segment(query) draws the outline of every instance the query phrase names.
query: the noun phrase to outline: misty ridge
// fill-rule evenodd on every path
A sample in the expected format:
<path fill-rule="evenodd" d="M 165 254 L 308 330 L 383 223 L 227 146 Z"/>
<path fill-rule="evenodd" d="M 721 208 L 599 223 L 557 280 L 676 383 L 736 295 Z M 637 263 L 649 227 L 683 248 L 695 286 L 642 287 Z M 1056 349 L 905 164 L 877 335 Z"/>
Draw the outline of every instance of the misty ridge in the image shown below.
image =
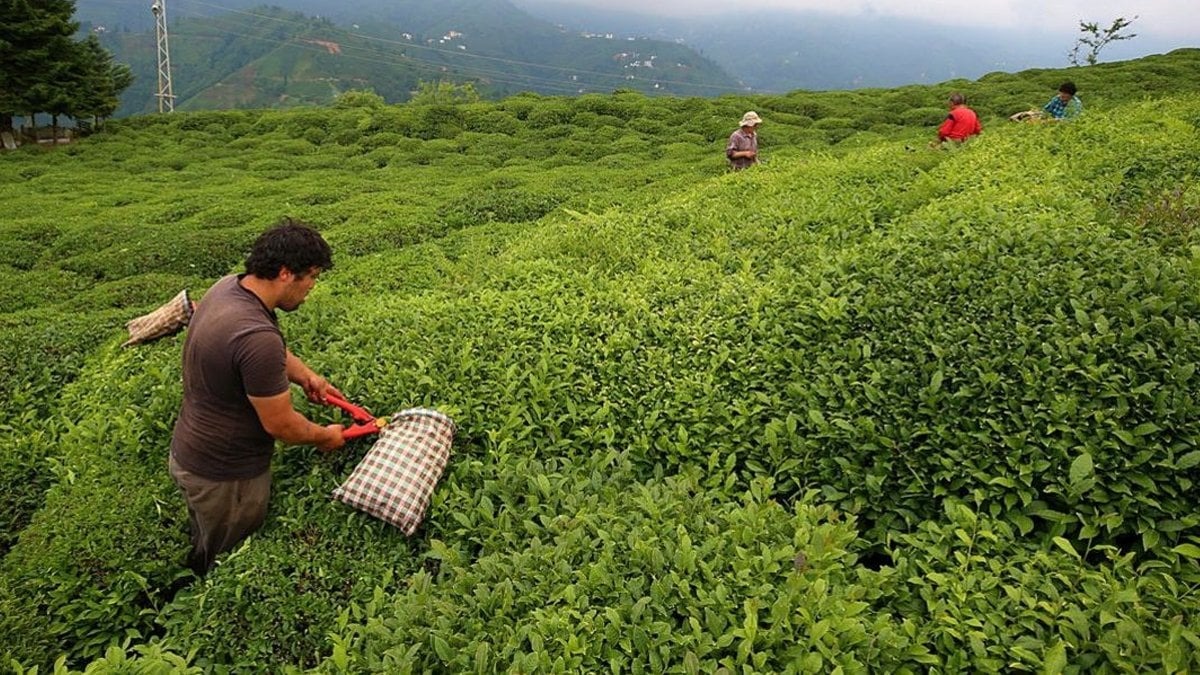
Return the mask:
<path fill-rule="evenodd" d="M 849 17 L 811 12 L 743 11 L 683 18 L 603 10 L 549 0 L 365 0 L 342 4 L 327 0 L 236 0 L 168 0 L 176 103 L 182 110 L 323 105 L 347 89 L 371 89 L 391 104 L 409 100 L 422 82 L 471 83 L 483 98 L 497 99 L 527 91 L 550 95 L 576 95 L 628 89 L 654 95 L 690 96 L 889 87 L 976 78 L 991 72 L 1066 67 L 1078 26 L 1039 26 L 1026 30 L 966 29 L 882 16 Z M 96 31 L 118 62 L 130 64 L 136 79 L 123 97 L 118 116 L 151 112 L 156 73 L 153 20 L 147 4 L 131 0 L 78 0 L 76 13 L 83 31 Z M 1102 56 L 1107 62 L 1170 50 L 1169 43 L 1140 32 L 1135 40 L 1111 44 Z"/>
<path fill-rule="evenodd" d="M 925 21 L 878 15 L 848 16 L 811 11 L 762 10 L 738 11 L 685 18 L 604 10 L 548 0 L 517 0 L 517 5 L 532 14 L 575 30 L 597 30 L 600 26 L 618 36 L 635 35 L 667 40 L 680 40 L 716 62 L 754 91 L 781 93 L 799 89 L 814 90 L 890 87 L 912 84 L 931 84 L 959 78 L 973 79 L 994 71 L 1013 72 L 1029 68 L 1060 68 L 1068 65 L 1068 52 L 1078 36 L 1078 25 L 1034 26 L 1022 30 L 953 27 Z M 1136 41 L 1110 43 L 1102 57 L 1107 62 L 1169 51 L 1177 45 L 1138 30 Z"/>
<path fill-rule="evenodd" d="M 167 13 L 171 34 L 171 57 L 176 107 L 185 110 L 278 107 L 327 104 L 347 90 L 372 90 L 390 104 L 406 102 L 426 83 L 468 84 L 484 99 L 499 99 L 526 91 L 550 95 L 574 95 L 627 89 L 647 94 L 683 96 L 714 96 L 745 88 L 713 61 L 678 42 L 644 39 L 620 43 L 587 37 L 533 17 L 503 0 L 367 1 L 348 5 L 292 0 L 268 7 L 255 0 L 171 0 Z M 126 0 L 85 0 L 77 5 L 81 29 L 96 32 L 118 62 L 129 63 L 136 77 L 125 95 L 118 116 L 150 111 L 156 76 L 155 39 L 150 13 Z"/>

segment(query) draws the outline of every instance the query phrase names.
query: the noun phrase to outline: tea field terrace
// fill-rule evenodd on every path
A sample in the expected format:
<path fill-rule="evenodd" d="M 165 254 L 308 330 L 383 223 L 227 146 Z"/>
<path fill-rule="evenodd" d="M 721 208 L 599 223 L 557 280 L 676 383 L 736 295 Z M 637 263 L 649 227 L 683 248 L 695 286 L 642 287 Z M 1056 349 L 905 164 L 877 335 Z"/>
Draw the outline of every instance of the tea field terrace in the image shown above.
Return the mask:
<path fill-rule="evenodd" d="M 446 113 L 403 128 L 416 110 L 188 115 L 175 120 L 137 120 L 62 153 L 5 159 L 6 190 L 24 188 L 2 233 L 15 245 L 5 316 L 15 353 L 4 467 L 23 467 L 37 487 L 5 468 L 24 519 L 5 532 L 9 548 L 0 568 L 0 644 L 21 664 L 49 666 L 66 647 L 66 664 L 115 670 L 126 660 L 224 671 L 296 666 L 324 671 L 533 670 L 831 671 L 1188 669 L 1198 667 L 1195 366 L 1197 351 L 1196 181 L 1200 98 L 1187 95 L 1096 110 L 1074 125 L 991 126 L 985 136 L 954 154 L 905 149 L 929 130 L 904 127 L 820 139 L 786 126 L 766 166 L 724 175 L 719 144 L 747 101 L 679 104 L 729 106 L 692 131 L 653 115 L 578 133 L 569 121 L 539 128 L 543 143 L 500 132 L 428 132 Z M 338 257 L 303 309 L 283 319 L 292 349 L 376 411 L 428 404 L 453 414 L 463 431 L 423 532 L 411 540 L 327 499 L 365 448 L 325 458 L 304 447 L 281 451 L 269 524 L 209 575 L 169 598 L 186 544 L 184 508 L 163 468 L 178 396 L 180 338 L 121 351 L 120 323 L 187 286 L 199 290 L 235 266 L 250 238 L 282 212 L 321 224 Z M 525 98 L 478 109 L 484 116 L 532 101 L 529 112 L 620 104 L 624 95 L 571 102 Z"/>

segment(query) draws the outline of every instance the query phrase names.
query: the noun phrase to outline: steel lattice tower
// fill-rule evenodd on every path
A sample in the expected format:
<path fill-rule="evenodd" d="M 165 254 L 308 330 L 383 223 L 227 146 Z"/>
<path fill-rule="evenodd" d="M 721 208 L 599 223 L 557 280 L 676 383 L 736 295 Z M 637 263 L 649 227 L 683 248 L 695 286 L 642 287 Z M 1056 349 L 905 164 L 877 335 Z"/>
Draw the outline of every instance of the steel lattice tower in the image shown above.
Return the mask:
<path fill-rule="evenodd" d="M 166 0 L 154 0 L 150 8 L 156 20 L 157 56 L 158 71 L 157 75 L 158 83 L 157 98 L 158 100 L 158 112 L 173 112 L 174 106 L 174 98 L 171 77 L 166 11 Z"/>

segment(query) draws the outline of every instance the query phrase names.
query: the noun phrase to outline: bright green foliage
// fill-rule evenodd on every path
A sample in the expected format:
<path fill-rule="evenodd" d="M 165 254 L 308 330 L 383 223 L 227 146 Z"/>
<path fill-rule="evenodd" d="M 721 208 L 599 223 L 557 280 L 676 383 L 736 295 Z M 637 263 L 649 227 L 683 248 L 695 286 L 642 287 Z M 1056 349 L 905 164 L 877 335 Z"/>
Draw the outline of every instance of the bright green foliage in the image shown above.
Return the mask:
<path fill-rule="evenodd" d="M 71 386 L 62 399 L 71 411 L 70 417 L 55 416 L 62 429 L 51 429 L 47 436 L 65 449 L 62 456 L 48 458 L 58 488 L 49 492 L 32 525 L 23 532 L 19 543 L 5 556 L 5 570 L 27 572 L 5 575 L 0 590 L 0 612 L 5 618 L 5 646 L 17 653 L 53 653 L 65 643 L 76 644 L 72 652 L 101 656 L 113 635 L 111 625 L 138 626 L 141 617 L 161 604 L 156 585 L 168 583 L 182 573 L 171 551 L 185 544 L 186 513 L 175 510 L 170 481 L 157 480 L 162 468 L 159 443 L 169 436 L 173 412 L 180 394 L 168 385 L 172 362 L 168 354 L 160 353 L 147 360 L 136 360 L 134 352 L 112 353 L 113 364 L 137 362 L 137 367 L 116 378 L 111 370 L 95 370 Z M 18 597 L 34 597 L 56 610 L 50 621 L 11 603 Z M 117 400 L 125 414 L 96 413 Z M 128 557 L 135 557 L 142 562 L 130 566 Z"/>
<path fill-rule="evenodd" d="M 1190 591 L 1200 579 L 1194 561 L 1183 555 L 1168 555 L 1166 560 L 1144 563 L 1109 546 L 1079 552 L 1069 540 L 1057 536 L 1043 551 L 1016 544 L 1020 537 L 1011 524 L 981 515 L 957 500 L 947 500 L 942 523 L 925 522 L 915 533 L 897 536 L 895 543 L 895 570 L 887 570 L 884 594 L 888 601 L 876 607 L 907 617 L 927 615 L 934 619 L 922 623 L 917 641 L 943 657 L 946 671 L 1038 670 L 1062 672 L 1068 663 L 1083 672 L 1115 672 L 1129 669 L 1177 672 L 1195 668 L 1200 626 Z"/>
<path fill-rule="evenodd" d="M 930 129 L 883 128 L 894 115 L 861 103 L 862 117 L 838 114 L 829 99 L 661 100 L 621 93 L 565 100 L 526 95 L 491 104 L 189 114 L 123 121 L 64 152 L 23 151 L 0 157 L 0 198 L 13 205 L 0 233 L 12 246 L 10 289 L 1 293 L 4 326 L 44 325 L 64 363 L 21 330 L 4 337 L 18 402 L 3 401 L 5 498 L 14 510 L 0 572 L 0 655 L 41 668 L 127 660 L 154 668 L 170 657 L 205 670 L 460 671 L 464 670 L 882 672 L 1033 670 L 1107 672 L 1200 670 L 1200 527 L 1195 508 L 1200 461 L 1195 364 L 1200 358 L 1200 287 L 1194 193 L 1200 165 L 1200 97 L 1189 94 L 1090 110 L 1073 124 L 996 125 L 955 153 L 905 149 Z M 439 407 L 460 423 L 455 453 L 423 528 L 413 539 L 327 499 L 366 448 L 362 443 L 328 458 L 307 447 L 279 451 L 269 523 L 200 582 L 183 573 L 185 509 L 164 468 L 179 392 L 179 338 L 121 351 L 121 321 L 235 268 L 253 235 L 284 213 L 320 224 L 338 260 L 301 310 L 282 319 L 290 347 L 354 398 L 380 413 L 416 405 Z M 764 166 L 729 175 L 720 154 L 732 121 L 752 104 L 764 117 Z M 874 98 L 914 109 L 935 92 L 904 88 Z M 1195 59 L 1189 52 L 1146 62 L 1155 68 Z M 300 404 L 318 420 L 336 415 Z"/>
<path fill-rule="evenodd" d="M 429 557 L 442 574 L 417 573 L 390 599 L 381 586 L 364 605 L 354 604 L 340 617 L 332 655 L 323 666 L 329 671 L 414 672 L 508 668 L 564 672 L 715 671 L 721 666 L 731 670 L 824 672 L 836 667 L 888 669 L 924 653 L 890 616 L 866 611 L 879 596 L 878 580 L 859 573 L 848 547 L 855 537 L 853 525 L 828 508 L 799 502 L 793 514 L 767 498 L 770 482 L 755 482 L 744 499 L 733 498 L 724 490 L 701 487 L 701 472 L 693 470 L 672 478 L 631 484 L 632 466 L 614 452 L 587 461 L 592 472 L 572 479 L 556 472 L 528 474 L 521 488 L 543 499 L 536 511 L 516 520 L 503 501 L 493 505 L 487 494 L 478 513 L 502 537 L 468 560 L 466 551 L 437 539 L 431 541 Z M 464 513 L 450 533 L 469 536 L 481 527 Z"/>
<path fill-rule="evenodd" d="M 377 109 L 383 107 L 385 102 L 382 97 L 370 90 L 349 90 L 338 95 L 333 102 L 333 107 L 338 108 L 353 108 L 357 107 Z"/>
<path fill-rule="evenodd" d="M 480 101 L 480 96 L 473 85 L 469 83 L 458 85 L 448 81 L 440 81 L 436 82 L 421 82 L 409 101 L 411 103 L 419 105 L 451 105 L 463 103 L 474 103 Z"/>

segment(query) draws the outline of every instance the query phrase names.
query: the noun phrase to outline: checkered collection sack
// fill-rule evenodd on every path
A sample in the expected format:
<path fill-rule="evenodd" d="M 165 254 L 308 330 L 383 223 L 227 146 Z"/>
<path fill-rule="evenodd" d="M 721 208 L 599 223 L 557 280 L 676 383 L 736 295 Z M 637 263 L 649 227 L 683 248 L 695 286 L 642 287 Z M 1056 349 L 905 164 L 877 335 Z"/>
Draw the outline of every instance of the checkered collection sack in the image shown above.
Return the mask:
<path fill-rule="evenodd" d="M 130 337 L 122 346 L 126 347 L 147 342 L 179 332 L 190 322 L 194 309 L 193 304 L 189 299 L 186 288 L 165 304 L 152 312 L 129 321 L 126 325 Z"/>
<path fill-rule="evenodd" d="M 1014 114 L 1009 117 L 1010 120 L 1019 122 L 1040 120 L 1045 116 L 1043 110 L 1031 109 L 1032 110 L 1022 111 Z"/>
<path fill-rule="evenodd" d="M 448 462 L 456 426 L 449 417 L 435 410 L 415 408 L 396 413 L 380 434 L 378 439 L 346 480 L 332 492 L 331 497 L 398 527 L 407 535 L 412 535 L 423 520 L 433 492 Z"/>

